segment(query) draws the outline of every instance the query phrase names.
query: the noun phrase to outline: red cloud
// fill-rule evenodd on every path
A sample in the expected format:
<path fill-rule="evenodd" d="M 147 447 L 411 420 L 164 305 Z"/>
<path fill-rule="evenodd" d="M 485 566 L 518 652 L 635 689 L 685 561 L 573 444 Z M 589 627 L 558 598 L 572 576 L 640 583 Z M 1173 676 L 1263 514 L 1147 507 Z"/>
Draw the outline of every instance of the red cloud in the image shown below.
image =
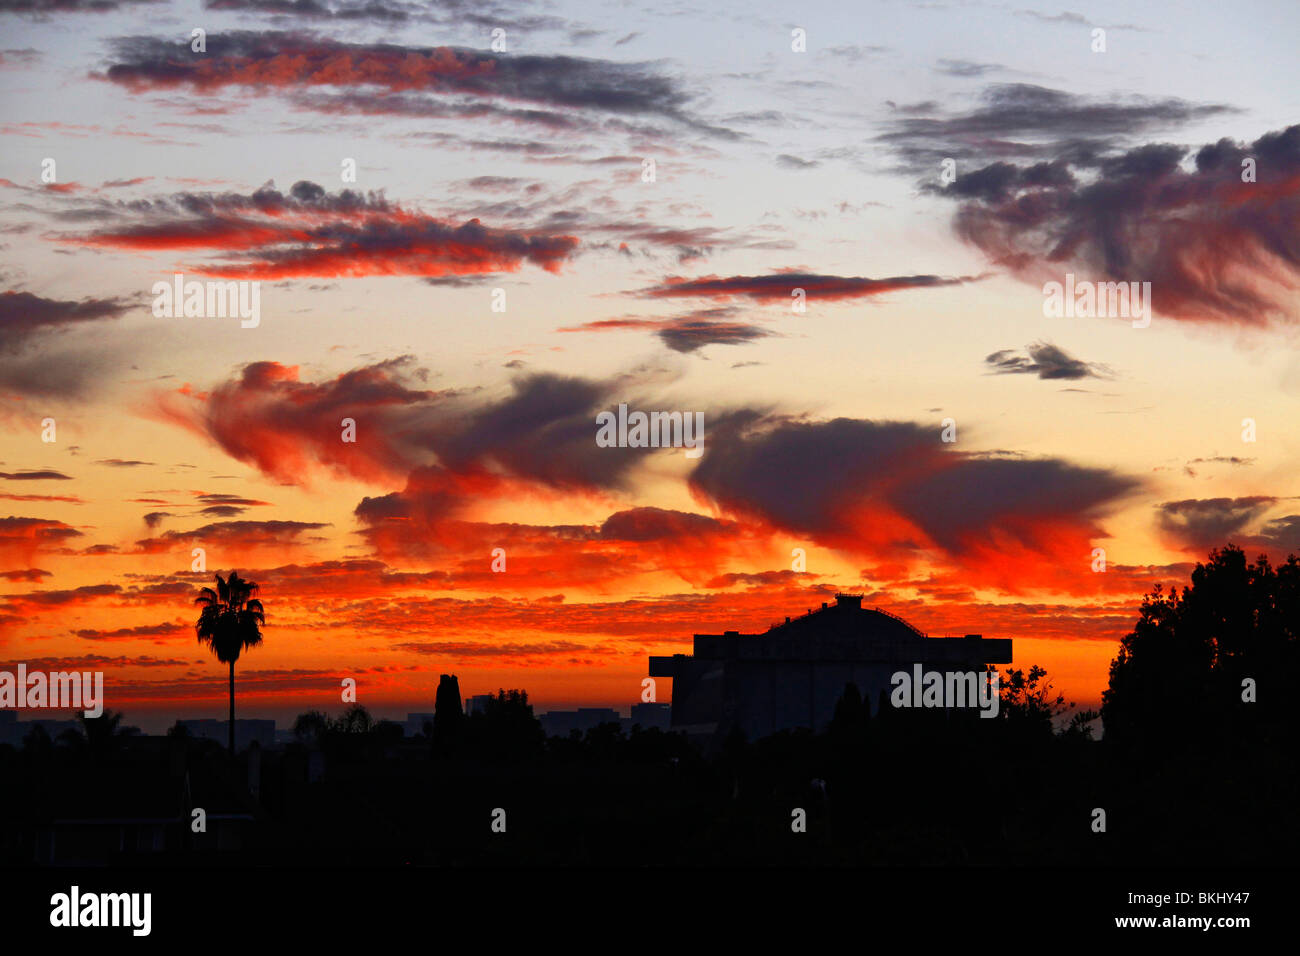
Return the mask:
<path fill-rule="evenodd" d="M 186 265 L 187 271 L 233 279 L 265 279 L 410 275 L 428 277 L 455 276 L 517 271 L 526 261 L 555 274 L 579 245 L 576 237 L 488 227 L 476 218 L 457 225 L 401 206 L 374 194 L 364 196 L 347 190 L 331 195 L 313 182 L 297 182 L 286 196 L 269 185 L 251 194 L 182 194 L 145 204 L 118 204 L 113 214 L 123 222 L 88 234 L 62 237 L 61 241 L 91 246 L 135 250 L 208 250 L 227 257 L 223 262 Z"/>
<path fill-rule="evenodd" d="M 376 85 L 391 91 L 458 88 L 466 78 L 493 73 L 495 59 L 445 47 L 415 51 L 395 46 L 350 48 L 336 43 L 282 35 L 259 36 L 246 52 L 171 60 L 165 64 L 145 62 L 115 64 L 107 71 L 106 78 L 135 92 L 189 86 L 204 92 L 230 85 L 277 87 Z"/>
<path fill-rule="evenodd" d="M 38 552 L 52 550 L 65 544 L 69 539 L 82 536 L 81 532 L 57 520 L 9 516 L 0 520 L 0 564 L 25 564 L 30 562 Z"/>
<path fill-rule="evenodd" d="M 410 359 L 397 359 L 345 372 L 329 382 L 307 383 L 300 381 L 298 367 L 258 361 L 245 367 L 239 377 L 220 385 L 205 395 L 194 395 L 187 390 L 162 396 L 156 414 L 214 440 L 226 453 L 285 483 L 304 482 L 319 467 L 373 482 L 400 476 L 416 464 L 411 452 L 402 446 L 400 413 L 434 399 L 438 393 L 410 388 L 403 380 Z M 356 442 L 344 442 L 344 418 L 356 423 Z"/>

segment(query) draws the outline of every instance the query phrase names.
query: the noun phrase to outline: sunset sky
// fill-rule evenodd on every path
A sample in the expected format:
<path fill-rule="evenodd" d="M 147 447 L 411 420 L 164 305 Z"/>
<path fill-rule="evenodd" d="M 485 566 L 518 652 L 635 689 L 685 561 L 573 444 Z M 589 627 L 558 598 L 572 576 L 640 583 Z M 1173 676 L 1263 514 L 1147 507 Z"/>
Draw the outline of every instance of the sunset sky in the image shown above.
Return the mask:
<path fill-rule="evenodd" d="M 540 709 L 635 702 L 651 655 L 689 652 L 693 632 L 755 631 L 851 590 L 930 633 L 1013 638 L 1016 666 L 1043 665 L 1069 701 L 1096 706 L 1116 647 L 1154 583 L 1183 583 L 1195 561 L 1229 540 L 1276 559 L 1300 548 L 1300 352 L 1300 93 L 1293 66 L 1300 9 L 1294 2 L 1112 2 L 1062 7 L 983 3 L 424 3 L 393 0 L 0 0 L 0 662 L 105 670 L 108 706 L 153 731 L 182 716 L 224 716 L 226 669 L 194 641 L 195 590 L 233 568 L 261 585 L 266 641 L 237 665 L 238 717 L 341 709 L 340 680 L 355 677 L 359 701 L 383 717 L 431 709 L 439 673 L 457 673 L 465 695 L 523 686 Z M 260 281 L 260 324 L 242 329 L 239 318 L 154 316 L 152 286 L 180 272 L 189 280 Z M 704 413 L 704 451 L 597 447 L 595 417 L 618 407 Z M 1150 281 L 1154 318 L 1045 318 L 1043 282 Z M 189 570 L 201 546 L 209 573 Z"/>

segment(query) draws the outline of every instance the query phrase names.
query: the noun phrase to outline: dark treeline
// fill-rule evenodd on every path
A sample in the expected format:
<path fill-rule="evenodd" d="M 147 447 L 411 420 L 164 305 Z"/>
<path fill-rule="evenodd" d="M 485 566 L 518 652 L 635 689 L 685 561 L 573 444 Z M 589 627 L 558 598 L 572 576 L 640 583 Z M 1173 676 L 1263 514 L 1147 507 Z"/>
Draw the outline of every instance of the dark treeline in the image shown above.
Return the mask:
<path fill-rule="evenodd" d="M 142 789 L 175 791 L 155 812 L 176 819 L 162 853 L 167 862 L 494 864 L 1146 864 L 1293 863 L 1297 847 L 1297 713 L 1290 684 L 1296 679 L 1300 565 L 1294 556 L 1277 568 L 1229 547 L 1212 553 L 1180 592 L 1153 591 L 1114 660 L 1100 715 L 1077 712 L 1054 692 L 1041 668 L 1004 672 L 998 717 L 891 708 L 886 701 L 867 701 L 849 684 L 825 732 L 793 731 L 751 742 L 735 733 L 709 754 L 678 734 L 609 725 L 547 740 L 523 690 L 502 690 L 482 709 L 466 716 L 453 677 L 443 677 L 433 720 L 414 738 L 356 705 L 337 717 L 311 711 L 295 721 L 295 741 L 278 752 L 245 751 L 234 761 L 214 742 L 189 739 L 179 727 L 150 750 L 112 722 L 61 744 L 32 735 L 21 749 L 1 748 L 3 862 L 30 863 L 53 820 L 122 805 L 121 813 L 141 816 Z M 211 816 L 247 816 L 234 836 L 193 835 L 187 821 L 203 799 Z M 796 808 L 806 813 L 806 833 L 791 830 Z M 491 829 L 496 809 L 504 810 L 505 833 Z M 1105 832 L 1096 832 L 1097 809 L 1105 813 Z"/>

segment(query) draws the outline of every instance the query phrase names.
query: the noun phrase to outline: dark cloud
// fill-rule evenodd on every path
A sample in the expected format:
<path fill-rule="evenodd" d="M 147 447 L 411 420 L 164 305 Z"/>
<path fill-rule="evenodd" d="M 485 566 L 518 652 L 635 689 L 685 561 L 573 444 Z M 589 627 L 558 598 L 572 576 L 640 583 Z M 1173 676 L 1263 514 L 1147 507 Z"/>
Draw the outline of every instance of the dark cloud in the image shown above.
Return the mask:
<path fill-rule="evenodd" d="M 0 579 L 15 582 L 38 582 L 43 578 L 53 576 L 52 572 L 36 568 L 0 571 Z"/>
<path fill-rule="evenodd" d="M 653 331 L 668 348 L 681 353 L 690 353 L 712 344 L 731 345 L 745 344 L 775 334 L 763 327 L 731 318 L 740 310 L 727 306 L 695 310 L 684 316 L 669 318 L 657 318 L 630 316 L 592 321 L 578 326 L 559 328 L 557 332 L 603 332 L 636 330 Z"/>
<path fill-rule="evenodd" d="M 71 539 L 83 536 L 81 532 L 61 521 L 50 519 L 11 516 L 0 518 L 0 565 L 15 565 L 30 564 L 38 553 L 57 549 L 67 544 Z"/>
<path fill-rule="evenodd" d="M 123 593 L 121 586 L 113 584 L 83 585 L 77 588 L 48 591 L 35 591 L 7 596 L 4 600 L 41 607 L 75 605 L 89 602 L 102 597 L 115 597 Z M 192 592 L 192 588 L 186 588 L 186 592 Z"/>
<path fill-rule="evenodd" d="M 898 276 L 878 279 L 791 272 L 780 272 L 761 276 L 708 276 L 692 279 L 669 277 L 659 285 L 643 290 L 640 294 L 651 297 L 693 297 L 723 299 L 743 297 L 761 301 L 791 301 L 794 289 L 803 288 L 809 300 L 841 300 L 874 296 L 905 289 L 951 286 L 977 281 L 974 276 L 948 278 L 932 275 Z"/>
<path fill-rule="evenodd" d="M 26 67 L 34 65 L 42 59 L 43 53 L 33 48 L 24 48 L 22 49 L 12 49 L 0 50 L 0 67 L 6 68 L 11 67 Z M 3 0 L 0 0 L 0 12 L 4 12 Z"/>
<path fill-rule="evenodd" d="M 88 344 L 84 335 L 70 336 L 70 330 L 91 331 L 98 323 L 119 318 L 132 307 L 126 300 L 86 298 L 80 301 L 49 299 L 25 292 L 7 291 L 0 294 L 0 388 L 16 395 L 46 399 L 82 399 L 113 372 L 127 351 L 127 346 L 119 343 Z"/>
<path fill-rule="evenodd" d="M 420 22 L 438 23 L 458 26 L 505 27 L 520 31 L 559 30 L 569 27 L 568 22 L 555 16 L 526 13 L 512 0 L 438 0 L 432 3 L 415 0 L 204 0 L 204 9 L 262 14 L 274 21 L 304 20 L 308 21 L 371 22 L 385 27 Z"/>
<path fill-rule="evenodd" d="M 746 428 L 713 428 L 706 452 L 691 477 L 692 487 L 724 510 L 758 517 L 788 532 L 811 534 L 824 542 L 852 550 L 935 549 L 955 558 L 997 549 L 1050 552 L 1068 540 L 1073 547 L 1099 533 L 1095 518 L 1137 487 L 1137 481 L 1106 470 L 1077 466 L 1059 459 L 983 458 L 954 451 L 940 440 L 939 430 L 908 422 L 878 422 L 842 418 L 823 422 L 789 421 Z"/>
<path fill-rule="evenodd" d="M 106 13 L 130 7 L 134 5 L 157 3 L 161 0 L 0 0 L 0 14 L 26 14 L 41 17 L 53 14 L 96 13 Z"/>
<path fill-rule="evenodd" d="M 51 470 L 34 470 L 14 473 L 0 472 L 0 479 L 9 480 L 71 480 L 70 476 Z"/>
<path fill-rule="evenodd" d="M 1300 515 L 1288 515 L 1267 521 L 1258 533 L 1248 540 L 1248 544 L 1267 548 L 1283 554 L 1300 554 Z"/>
<path fill-rule="evenodd" d="M 806 577 L 808 572 L 796 572 L 792 570 L 749 572 L 734 572 L 720 575 L 707 582 L 706 587 L 719 589 L 733 587 L 740 584 L 761 588 L 773 585 L 792 585 L 798 583 L 801 577 Z"/>
<path fill-rule="evenodd" d="M 359 20 L 398 23 L 411 19 L 413 13 L 421 10 L 420 5 L 382 0 L 301 0 L 204 0 L 204 9 L 218 11 L 234 11 L 264 14 L 285 18 Z"/>
<path fill-rule="evenodd" d="M 42 345 L 40 352 L 0 358 L 0 390 L 22 396 L 63 401 L 80 401 L 89 398 L 98 387 L 110 380 L 115 372 L 119 373 L 128 350 L 125 346 L 107 346 L 99 348 L 78 344 L 66 346 Z"/>
<path fill-rule="evenodd" d="M 266 506 L 271 503 L 261 500 L 248 498 L 232 494 L 220 493 L 195 493 L 200 502 L 209 505 L 237 506 L 241 507 Z"/>
<path fill-rule="evenodd" d="M 490 119 L 537 126 L 556 132 L 596 129 L 598 124 L 575 113 L 548 109 L 525 109 L 506 106 L 484 100 L 451 102 L 434 95 L 399 93 L 372 93 L 360 91 L 349 91 L 341 93 L 296 93 L 291 96 L 294 107 L 332 115 L 391 116 L 454 120 Z"/>
<path fill-rule="evenodd" d="M 735 533 L 736 525 L 732 522 L 726 522 L 704 515 L 652 507 L 641 507 L 614 513 L 601 525 L 599 535 L 602 539 L 640 542 L 689 536 L 697 538 L 714 535 Z"/>
<path fill-rule="evenodd" d="M 83 323 L 119 318 L 129 310 L 130 304 L 120 299 L 102 299 L 86 298 L 80 301 L 48 299 L 29 293 L 9 290 L 0 294 L 0 352 L 14 353 L 31 344 L 32 340 L 43 333 L 70 328 Z"/>
<path fill-rule="evenodd" d="M 789 154 L 779 154 L 776 160 L 777 164 L 784 168 L 796 170 L 804 170 L 818 167 L 821 164 L 815 160 L 808 160 Z"/>
<path fill-rule="evenodd" d="M 630 63 L 557 55 L 497 54 L 465 48 L 346 43 L 308 34 L 236 31 L 208 36 L 206 56 L 194 57 L 188 44 L 148 37 L 125 37 L 114 41 L 114 60 L 102 76 L 133 91 L 164 90 L 184 86 L 203 93 L 235 85 L 246 89 L 299 91 L 318 86 L 380 91 L 382 95 L 431 94 L 475 97 L 568 110 L 582 110 L 668 120 L 711 131 L 686 111 L 690 97 L 677 82 L 646 63 Z"/>
<path fill-rule="evenodd" d="M 482 393 L 436 392 L 418 387 L 421 371 L 409 356 L 358 368 L 321 382 L 300 382 L 297 368 L 262 361 L 245 367 L 237 378 L 217 386 L 201 401 L 163 397 L 163 415 L 217 442 L 228 454 L 288 483 L 306 481 L 317 466 L 370 481 L 384 481 L 419 470 L 419 495 L 459 497 L 474 488 L 502 489 L 504 483 L 518 482 L 551 489 L 622 489 L 627 473 L 641 455 L 657 449 L 625 449 L 615 455 L 595 444 L 595 414 L 634 399 L 635 384 L 625 379 L 595 380 L 546 374 L 524 374 L 513 379 L 506 394 L 490 397 Z M 347 416 L 358 422 L 358 442 L 341 442 L 340 421 Z"/>
<path fill-rule="evenodd" d="M 964 112 L 950 111 L 935 103 L 919 104 L 889 122 L 889 129 L 877 139 L 895 150 L 913 172 L 937 178 L 939 162 L 948 158 L 984 162 L 1001 158 L 1030 159 L 1067 156 L 1077 163 L 1113 149 L 1116 144 L 1152 131 L 1171 128 L 1235 111 L 1226 105 L 1195 104 L 1175 98 L 1153 99 L 1134 97 L 1108 100 L 1064 92 L 1030 84 L 996 84 L 983 91 L 980 105 Z M 959 179 L 965 171 L 958 166 Z"/>
<path fill-rule="evenodd" d="M 441 288 L 470 288 L 482 286 L 496 278 L 495 274 L 488 273 L 483 275 L 469 276 L 451 276 L 425 277 L 421 281 L 431 286 Z"/>
<path fill-rule="evenodd" d="M 657 334 L 667 346 L 677 352 L 690 353 L 706 346 L 716 344 L 731 345 L 746 344 L 774 334 L 768 330 L 756 325 L 737 322 L 722 322 L 693 319 L 680 319 L 658 330 Z"/>
<path fill-rule="evenodd" d="M 1210 457 L 1200 457 L 1189 460 L 1185 463 L 1184 472 L 1190 476 L 1195 477 L 1198 473 L 1192 466 L 1210 464 L 1226 464 L 1234 466 L 1249 466 L 1254 464 L 1257 459 L 1235 456 L 1214 456 Z"/>
<path fill-rule="evenodd" d="M 959 59 L 940 59 L 935 68 L 935 72 L 949 76 L 965 78 L 982 76 L 989 73 L 1001 71 L 1006 68 L 999 65 L 982 63 Z"/>
<path fill-rule="evenodd" d="M 585 526 L 487 526 L 472 520 L 481 501 L 627 493 L 638 468 L 660 449 L 603 449 L 595 443 L 595 415 L 625 402 L 634 409 L 673 408 L 674 404 L 641 395 L 647 386 L 631 376 L 607 380 L 536 374 L 517 376 L 505 394 L 420 391 L 409 386 L 416 369 L 401 360 L 356 370 L 320 383 L 300 382 L 295 370 L 260 362 L 199 400 L 192 426 L 241 458 L 284 480 L 302 482 L 317 466 L 377 481 L 405 474 L 403 489 L 362 499 L 354 511 L 363 535 L 378 556 L 427 557 L 454 549 L 489 550 L 502 539 L 549 549 L 559 542 L 656 542 L 679 550 L 706 537 L 713 542 L 780 530 L 860 554 L 908 556 L 931 552 L 978 570 L 987 557 L 986 575 L 1035 576 L 1032 563 L 1089 553 L 1089 540 L 1104 534 L 1097 522 L 1139 483 L 1118 473 L 1059 460 L 961 452 L 941 441 L 939 425 L 845 419 L 812 423 L 753 408 L 705 411 L 708 433 L 688 484 L 724 518 L 643 507 L 615 514 L 598 529 Z M 590 580 L 635 557 L 622 553 L 570 554 L 552 567 L 534 566 L 540 583 L 583 572 Z M 692 571 L 701 582 L 720 573 L 717 546 L 692 556 Z M 338 441 L 337 423 L 344 409 L 360 423 L 364 438 L 354 445 Z M 182 537 L 203 538 L 202 529 Z"/>
<path fill-rule="evenodd" d="M 1180 545 L 1188 550 L 1203 551 L 1213 547 L 1220 547 L 1242 532 L 1246 526 L 1276 503 L 1277 498 L 1262 496 L 1236 498 L 1189 499 L 1161 503 L 1157 508 L 1160 527 Z"/>
<path fill-rule="evenodd" d="M 1006 200 L 1019 190 L 1046 187 L 1071 187 L 1076 181 L 1066 162 L 1062 161 L 1039 163 L 1022 168 L 1009 163 L 999 162 L 962 174 L 945 188 L 931 183 L 923 185 L 923 190 L 934 193 L 940 192 L 949 198 L 972 199 L 994 202 Z"/>
<path fill-rule="evenodd" d="M 274 520 L 258 521 L 243 520 L 212 523 L 187 531 L 168 531 L 157 537 L 139 540 L 136 544 L 144 553 L 157 553 L 173 549 L 178 541 L 200 543 L 205 545 L 241 549 L 260 547 L 292 545 L 303 543 L 302 536 L 308 532 L 329 527 L 329 523 L 307 522 L 292 520 Z"/>
<path fill-rule="evenodd" d="M 636 454 L 610 454 L 595 444 L 595 415 L 614 406 L 628 396 L 619 397 L 616 382 L 535 373 L 513 379 L 510 395 L 465 410 L 465 417 L 448 430 L 446 422 L 430 423 L 422 439 L 445 466 L 462 471 L 490 465 L 553 488 L 622 488 L 629 469 L 640 456 Z"/>
<path fill-rule="evenodd" d="M 1075 358 L 1057 346 L 1049 343 L 1039 342 L 1026 347 L 1027 355 L 1011 350 L 1001 350 L 988 355 L 984 360 L 996 374 L 1033 374 L 1044 380 L 1076 380 L 1090 377 L 1105 378 L 1109 373 L 1105 366 Z"/>
<path fill-rule="evenodd" d="M 466 185 L 473 189 L 488 191 L 519 193 L 525 186 L 534 181 L 519 177 L 511 177 L 491 175 L 485 175 L 472 178 L 466 181 Z"/>
<path fill-rule="evenodd" d="M 103 629 L 78 629 L 73 632 L 79 638 L 97 641 L 132 640 L 154 638 L 166 638 L 184 636 L 189 637 L 194 633 L 191 627 L 173 622 L 154 625 L 142 625 L 131 627 L 123 627 L 109 630 Z"/>
<path fill-rule="evenodd" d="M 200 514 L 210 517 L 221 518 L 233 518 L 244 513 L 248 509 L 226 505 L 215 505 L 201 509 Z"/>
<path fill-rule="evenodd" d="M 1053 536 L 1055 522 L 1081 524 L 1091 538 L 1100 532 L 1091 520 L 1140 487 L 1138 481 L 1108 469 L 1084 467 L 1059 459 L 995 458 L 971 457 L 901 487 L 894 496 L 901 509 L 949 553 L 981 550 L 1002 534 L 1033 548 L 1048 543 L 1040 535 Z"/>
<path fill-rule="evenodd" d="M 946 194 L 961 202 L 953 225 L 959 236 L 983 250 L 989 258 L 1035 284 L 1062 280 L 1067 269 L 1093 281 L 1150 282 L 1155 313 L 1177 319 L 1254 326 L 1293 325 L 1300 316 L 1293 292 L 1300 280 L 1300 130 L 1299 124 L 1243 145 L 1224 139 L 1192 154 L 1181 146 L 1150 144 L 1079 166 L 1066 159 L 1020 168 L 1002 162 L 959 176 Z M 1254 161 L 1257 182 L 1242 182 L 1244 160 Z"/>

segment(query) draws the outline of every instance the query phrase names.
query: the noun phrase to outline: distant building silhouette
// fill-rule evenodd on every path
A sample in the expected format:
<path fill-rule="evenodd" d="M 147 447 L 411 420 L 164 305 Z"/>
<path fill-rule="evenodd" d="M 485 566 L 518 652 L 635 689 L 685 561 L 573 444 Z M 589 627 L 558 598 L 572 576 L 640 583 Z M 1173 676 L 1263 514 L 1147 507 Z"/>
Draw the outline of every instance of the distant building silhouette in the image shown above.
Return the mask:
<path fill-rule="evenodd" d="M 435 698 L 435 711 L 456 712 L 463 712 L 458 679 L 456 675 L 441 674 Z"/>
<path fill-rule="evenodd" d="M 243 750 L 255 742 L 262 748 L 273 747 L 276 742 L 275 720 L 253 719 L 235 719 L 235 744 L 237 750 Z M 178 721 L 195 738 L 209 739 L 224 743 L 228 740 L 228 721 L 204 718 L 205 719 L 187 719 Z"/>
<path fill-rule="evenodd" d="M 1010 639 L 985 639 L 980 635 L 931 639 L 899 617 L 880 610 L 862 608 L 862 596 L 838 594 L 835 603 L 773 627 L 763 634 L 695 634 L 693 655 L 649 658 L 650 676 L 673 678 L 671 730 L 684 732 L 708 746 L 717 746 L 737 726 L 751 741 L 785 729 L 806 727 L 818 732 L 827 726 L 848 683 L 855 682 L 869 708 L 891 689 L 891 675 L 919 663 L 929 671 L 983 671 L 986 664 L 1011 662 L 1012 650 Z"/>
<path fill-rule="evenodd" d="M 538 718 L 547 736 L 566 736 L 575 729 L 581 733 L 605 723 L 619 724 L 621 719 L 618 711 L 611 708 L 580 708 L 572 711 L 550 711 L 539 715 Z"/>
<path fill-rule="evenodd" d="M 631 713 L 628 723 L 629 727 L 638 725 L 644 730 L 656 729 L 669 730 L 671 723 L 671 704 L 667 703 L 650 702 L 648 703 L 636 703 L 631 706 Z"/>
<path fill-rule="evenodd" d="M 465 699 L 465 712 L 467 715 L 482 711 L 488 706 L 488 702 L 494 700 L 496 695 L 492 694 L 482 694 L 480 695 L 473 695 Z"/>
<path fill-rule="evenodd" d="M 421 735 L 425 732 L 425 724 L 433 725 L 435 721 L 435 714 L 431 712 L 416 712 L 407 714 L 406 719 L 403 723 L 403 731 L 405 736 L 409 737 Z"/>
<path fill-rule="evenodd" d="M 27 736 L 39 725 L 52 741 L 56 741 L 63 732 L 70 731 L 80 731 L 81 724 L 75 719 L 38 718 L 30 720 L 19 720 L 17 712 L 9 710 L 0 711 L 0 744 L 8 744 L 17 748 L 22 746 Z"/>
<path fill-rule="evenodd" d="M 434 745 L 444 754 L 461 739 L 465 716 L 457 675 L 441 674 L 435 698 L 435 712 L 433 724 Z"/>

